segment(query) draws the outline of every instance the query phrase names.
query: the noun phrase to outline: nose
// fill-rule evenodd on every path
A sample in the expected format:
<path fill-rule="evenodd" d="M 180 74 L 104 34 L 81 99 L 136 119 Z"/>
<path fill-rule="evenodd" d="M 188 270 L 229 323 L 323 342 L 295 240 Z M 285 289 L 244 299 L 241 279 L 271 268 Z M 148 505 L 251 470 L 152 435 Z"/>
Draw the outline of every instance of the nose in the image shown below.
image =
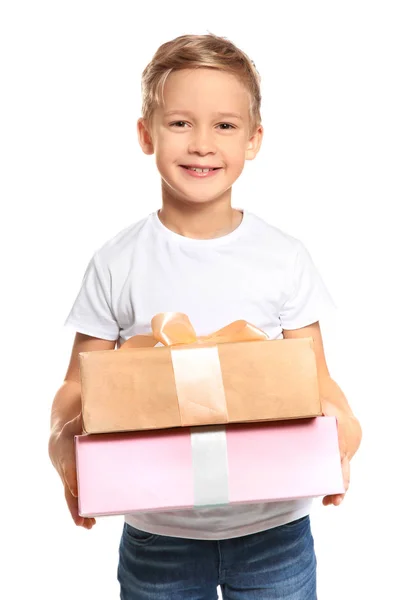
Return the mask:
<path fill-rule="evenodd" d="M 188 152 L 191 154 L 198 154 L 204 156 L 210 153 L 214 154 L 216 151 L 216 146 L 214 137 L 212 131 L 207 127 L 198 127 L 194 128 L 189 142 Z"/>

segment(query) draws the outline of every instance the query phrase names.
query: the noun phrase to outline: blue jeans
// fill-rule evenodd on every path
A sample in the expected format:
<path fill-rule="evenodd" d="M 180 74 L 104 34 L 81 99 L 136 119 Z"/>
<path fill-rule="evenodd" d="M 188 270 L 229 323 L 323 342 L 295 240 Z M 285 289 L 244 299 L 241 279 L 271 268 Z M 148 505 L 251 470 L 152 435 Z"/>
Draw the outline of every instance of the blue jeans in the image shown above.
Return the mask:
<path fill-rule="evenodd" d="M 257 600 L 261 599 L 298 600 L 316 600 L 316 560 L 309 515 L 291 523 L 248 536 L 218 541 L 191 540 L 150 534 L 138 530 L 125 523 L 120 544 L 120 557 L 118 569 L 118 578 L 121 589 L 120 600 L 217 600 L 217 585 L 221 586 L 222 595 L 225 600 Z"/>

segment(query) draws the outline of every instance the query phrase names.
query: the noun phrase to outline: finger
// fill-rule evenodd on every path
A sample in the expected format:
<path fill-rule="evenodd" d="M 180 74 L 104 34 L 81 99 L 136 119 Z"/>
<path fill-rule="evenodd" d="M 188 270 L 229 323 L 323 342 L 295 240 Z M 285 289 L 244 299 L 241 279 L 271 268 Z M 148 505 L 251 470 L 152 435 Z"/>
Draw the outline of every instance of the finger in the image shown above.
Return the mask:
<path fill-rule="evenodd" d="M 324 506 L 327 506 L 332 504 L 332 499 L 334 498 L 330 495 L 328 495 L 323 498 L 322 502 Z"/>
<path fill-rule="evenodd" d="M 66 484 L 64 488 L 65 492 L 65 497 L 71 515 L 74 521 L 77 526 L 83 526 L 85 519 L 79 515 L 78 508 L 78 499 L 72 495 L 67 485 Z"/>
<path fill-rule="evenodd" d="M 74 463 L 69 462 L 62 464 L 62 466 L 65 484 L 67 485 L 71 494 L 76 498 L 78 497 L 78 491 L 77 478 L 76 467 Z"/>
<path fill-rule="evenodd" d="M 324 506 L 333 505 L 335 506 L 339 506 L 342 502 L 344 498 L 345 494 L 336 494 L 334 495 L 329 495 L 324 497 L 322 502 Z"/>
<path fill-rule="evenodd" d="M 339 494 L 334 496 L 333 495 L 332 504 L 335 506 L 339 506 L 342 502 L 344 498 L 345 495 L 343 494 Z"/>
<path fill-rule="evenodd" d="M 348 490 L 350 482 L 350 462 L 347 454 L 343 457 L 342 462 L 342 470 L 344 487 L 346 491 Z"/>
<path fill-rule="evenodd" d="M 83 426 L 82 413 L 78 415 L 73 419 L 65 424 L 64 428 L 66 430 L 74 435 L 81 435 L 83 431 Z"/>
<path fill-rule="evenodd" d="M 83 527 L 87 529 L 91 529 L 95 524 L 96 522 L 94 518 L 84 518 L 84 520 Z"/>
<path fill-rule="evenodd" d="M 338 433 L 338 438 L 340 454 L 341 461 L 346 456 L 348 451 L 347 446 L 347 442 L 345 437 L 343 428 L 339 422 L 337 423 Z"/>
<path fill-rule="evenodd" d="M 84 527 L 86 529 L 90 529 L 96 524 L 96 520 L 93 518 L 80 516 L 78 510 L 78 501 L 70 492 L 67 486 L 65 486 L 65 495 L 70 512 L 73 519 L 76 525 Z"/>
<path fill-rule="evenodd" d="M 326 506 L 332 505 L 333 503 L 333 498 L 332 496 L 328 496 L 323 499 L 323 504 Z"/>

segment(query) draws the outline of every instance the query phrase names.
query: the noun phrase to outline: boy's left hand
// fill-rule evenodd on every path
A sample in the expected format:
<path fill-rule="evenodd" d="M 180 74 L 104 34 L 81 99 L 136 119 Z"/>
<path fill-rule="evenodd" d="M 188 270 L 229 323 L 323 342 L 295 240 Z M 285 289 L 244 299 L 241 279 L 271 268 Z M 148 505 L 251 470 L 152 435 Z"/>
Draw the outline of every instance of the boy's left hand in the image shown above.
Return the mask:
<path fill-rule="evenodd" d="M 337 419 L 339 444 L 345 493 L 325 496 L 322 503 L 326 506 L 331 504 L 337 506 L 341 504 L 348 489 L 350 481 L 350 460 L 357 450 L 361 441 L 361 428 L 357 419 L 350 413 L 346 410 L 341 409 L 327 399 L 322 399 L 322 408 L 324 416 L 335 416 Z"/>

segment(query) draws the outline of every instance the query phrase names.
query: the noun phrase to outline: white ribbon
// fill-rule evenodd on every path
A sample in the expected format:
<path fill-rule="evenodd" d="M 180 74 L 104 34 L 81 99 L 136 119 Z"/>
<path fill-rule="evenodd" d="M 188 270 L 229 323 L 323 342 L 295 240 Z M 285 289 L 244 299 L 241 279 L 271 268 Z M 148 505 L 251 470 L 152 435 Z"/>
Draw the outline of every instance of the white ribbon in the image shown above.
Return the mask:
<path fill-rule="evenodd" d="M 229 484 L 228 465 L 226 431 L 225 427 L 217 426 L 210 427 L 201 427 L 191 428 L 191 437 L 192 459 L 194 478 L 194 507 L 224 505 L 229 504 Z"/>

